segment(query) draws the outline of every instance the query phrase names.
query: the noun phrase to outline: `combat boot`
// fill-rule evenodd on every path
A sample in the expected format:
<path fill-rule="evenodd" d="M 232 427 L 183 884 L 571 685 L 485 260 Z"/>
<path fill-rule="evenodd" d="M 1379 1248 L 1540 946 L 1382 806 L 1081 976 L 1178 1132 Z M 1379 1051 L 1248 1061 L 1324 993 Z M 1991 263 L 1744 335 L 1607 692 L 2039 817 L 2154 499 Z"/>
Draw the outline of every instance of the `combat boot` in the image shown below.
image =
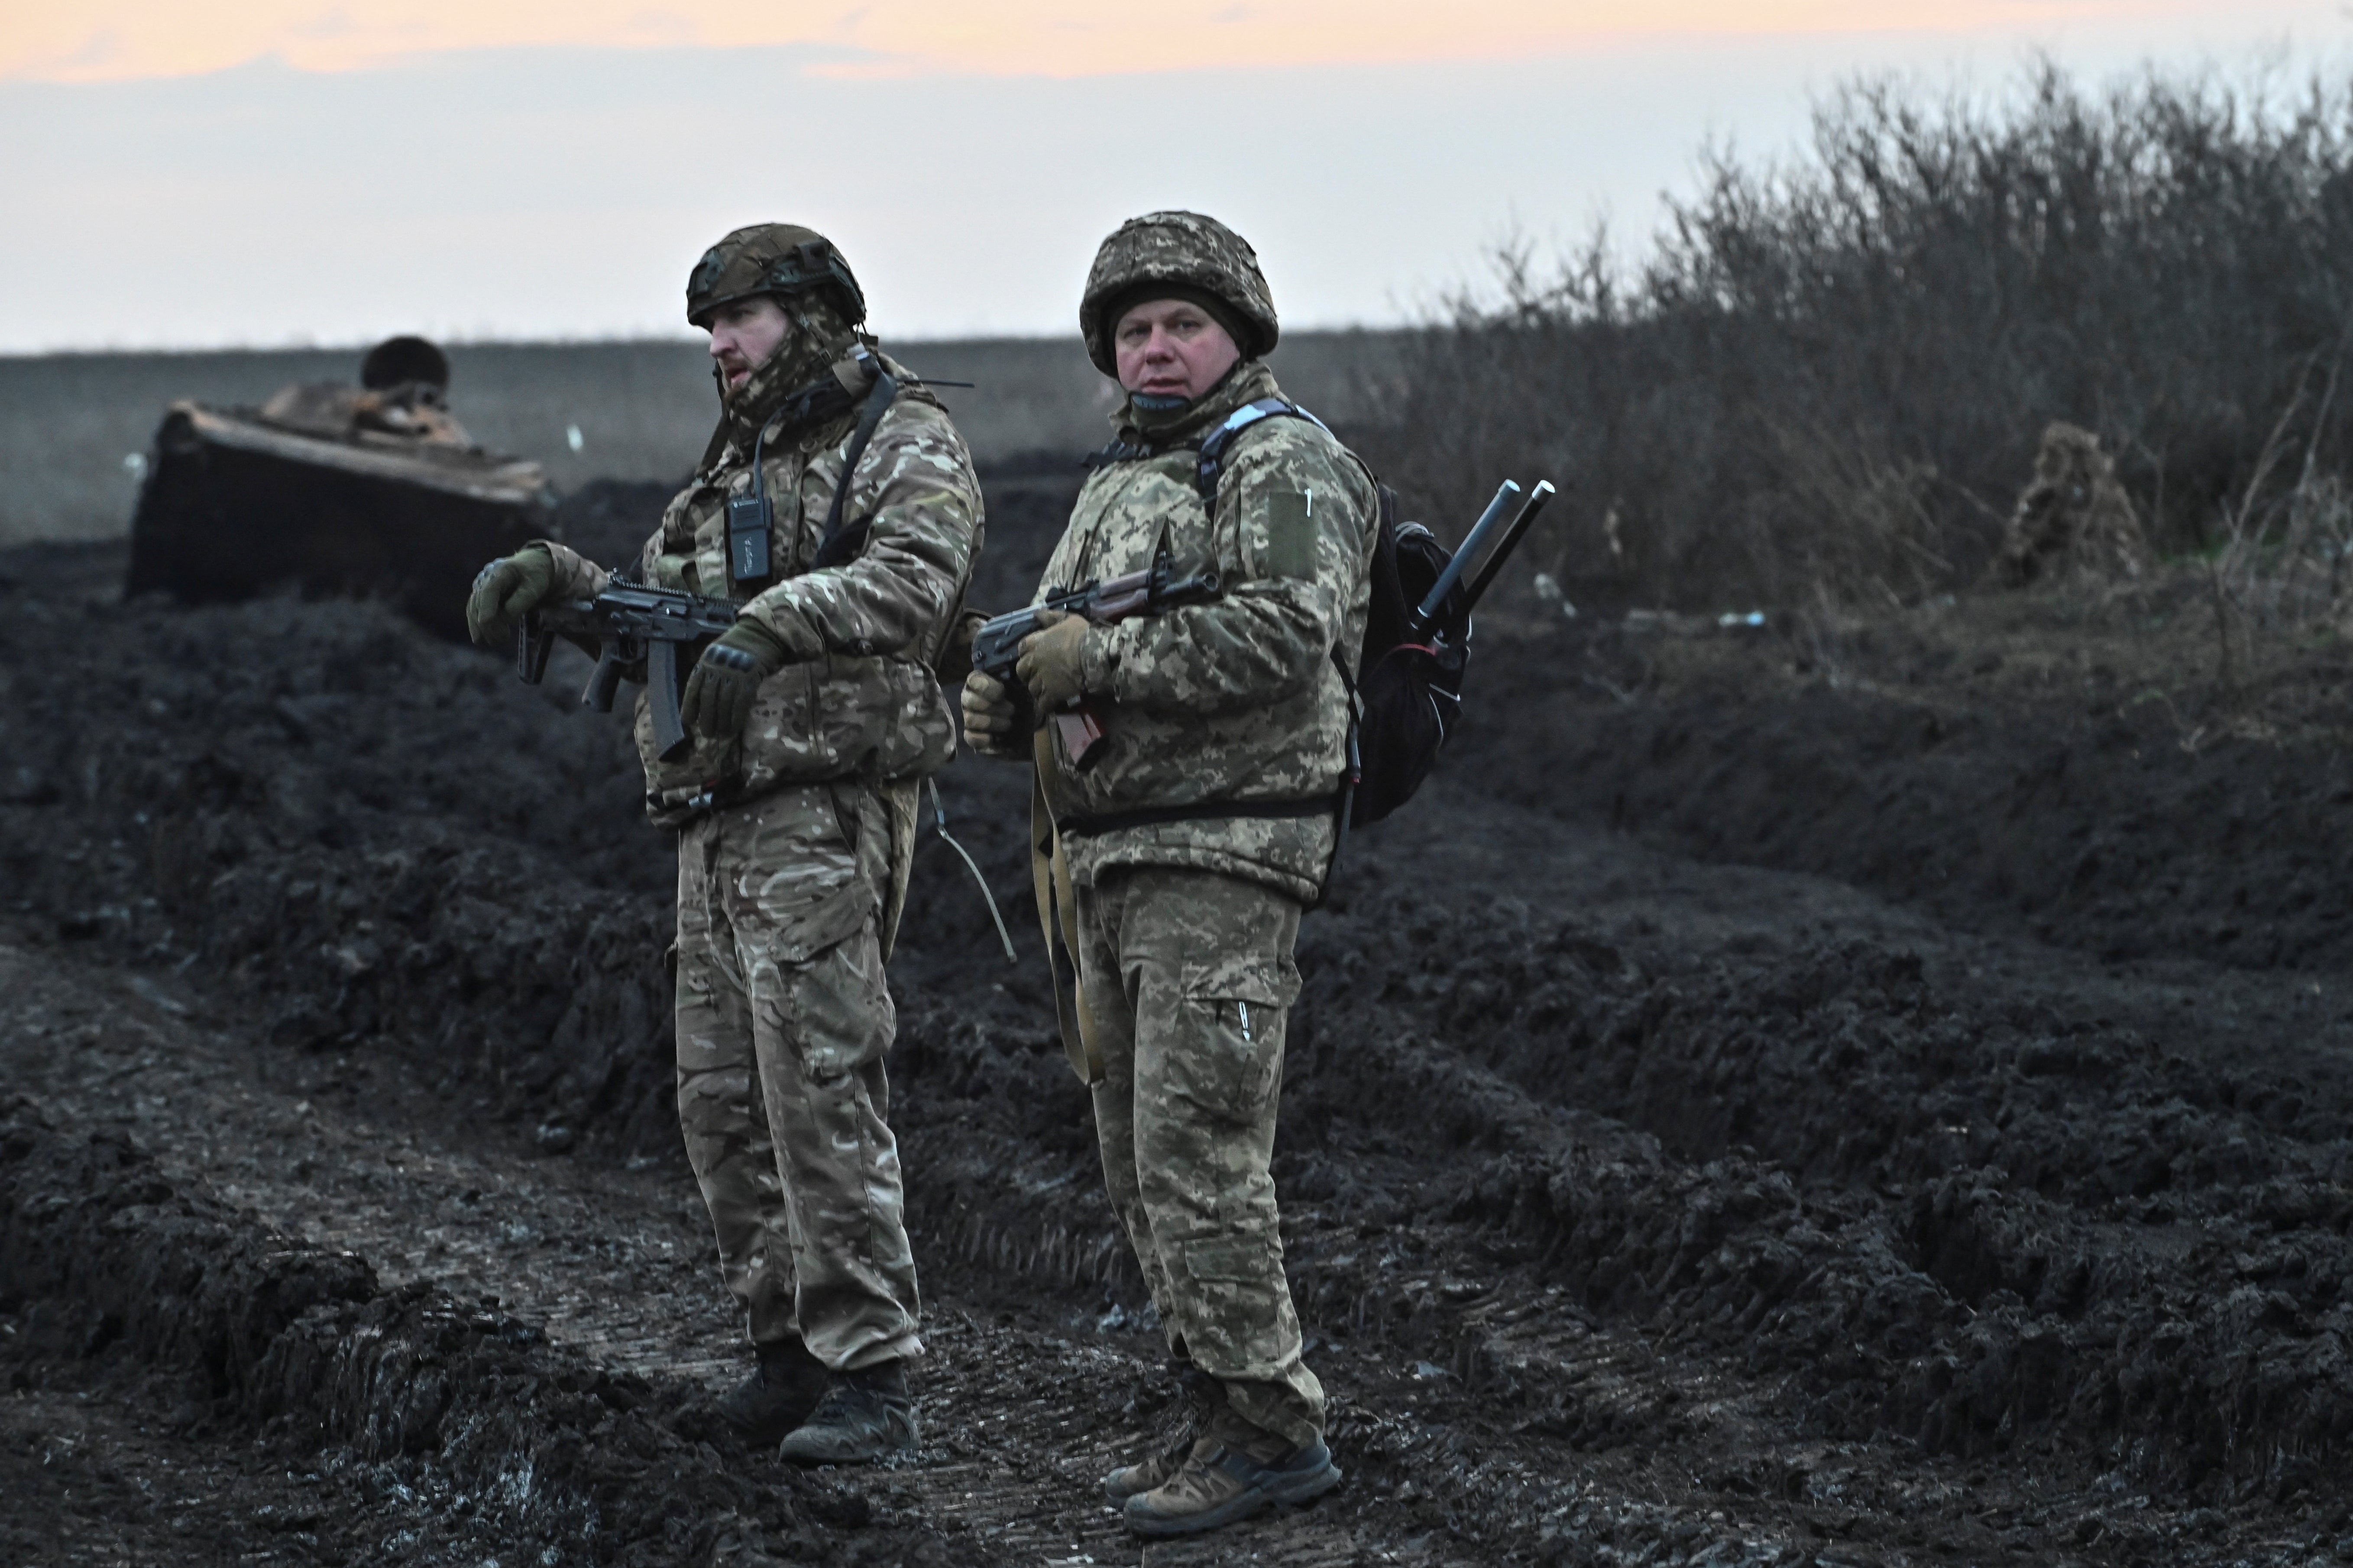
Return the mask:
<path fill-rule="evenodd" d="M 833 1373 L 824 1394 L 807 1421 L 782 1439 L 779 1457 L 803 1464 L 862 1463 L 914 1447 L 917 1439 L 913 1406 L 902 1361 L 892 1360 L 867 1368 Z"/>
<path fill-rule="evenodd" d="M 1187 1363 L 1178 1370 L 1179 1393 L 1173 1422 L 1165 1426 L 1150 1456 L 1137 1463 L 1120 1467 L 1104 1477 L 1102 1488 L 1113 1506 L 1124 1505 L 1129 1498 L 1159 1488 L 1176 1473 L 1216 1413 L 1225 1408 L 1225 1392 L 1220 1381 Z"/>
<path fill-rule="evenodd" d="M 762 1446 L 776 1444 L 803 1423 L 819 1402 L 826 1386 L 826 1369 L 797 1336 L 756 1346 L 759 1365 L 743 1382 L 715 1402 L 715 1409 L 724 1423 L 748 1444 Z"/>
<path fill-rule="evenodd" d="M 1159 1487 L 1129 1498 L 1121 1510 L 1128 1528 L 1145 1536 L 1181 1535 L 1210 1531 L 1250 1517 L 1271 1506 L 1293 1506 L 1312 1500 L 1336 1487 L 1342 1477 L 1324 1442 L 1298 1447 L 1250 1423 L 1228 1407 L 1218 1412 L 1176 1472 Z"/>

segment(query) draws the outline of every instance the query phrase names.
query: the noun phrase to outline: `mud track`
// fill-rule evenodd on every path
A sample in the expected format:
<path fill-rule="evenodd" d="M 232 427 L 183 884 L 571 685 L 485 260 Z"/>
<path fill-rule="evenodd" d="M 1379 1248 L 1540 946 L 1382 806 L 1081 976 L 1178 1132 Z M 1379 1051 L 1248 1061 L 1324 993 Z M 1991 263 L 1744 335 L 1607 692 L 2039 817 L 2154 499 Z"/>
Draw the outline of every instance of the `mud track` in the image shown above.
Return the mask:
<path fill-rule="evenodd" d="M 1020 777 L 968 762 L 944 781 L 953 826 L 991 875 L 1026 961 L 1009 969 L 954 857 L 927 841 L 894 979 L 903 1026 L 892 1065 L 930 1318 L 921 1452 L 888 1470 L 799 1474 L 732 1444 L 703 1407 L 741 1363 L 667 1103 L 666 843 L 642 826 L 617 730 L 567 711 L 575 668 L 528 692 L 501 661 L 429 640 L 377 607 L 282 602 L 187 611 L 116 598 L 119 553 L 47 549 L 0 557 L 0 1560 L 11 1563 L 2295 1563 L 2351 1560 L 2348 1003 L 2334 959 L 2330 745 L 2247 742 L 2148 764 L 2073 692 L 1828 679 L 1792 640 L 1695 642 L 1673 680 L 1625 632 L 1522 631 L 1482 649 L 1477 723 L 1426 799 L 1352 844 L 1330 908 L 1309 920 L 1279 1163 L 1292 1269 L 1349 1481 L 1320 1507 L 1193 1546 L 1139 1548 L 1094 1499 L 1094 1477 L 1150 1434 L 1170 1401 L 1152 1324 L 1100 1194 L 1082 1095 L 1060 1061 L 1023 898 Z M 1059 473 L 993 474 L 988 605 L 1032 581 L 1070 494 Z M 2051 863 L 2086 834 L 2131 851 Z M 582 526 L 630 526 L 611 492 Z M 2066 754 L 2062 785 L 2019 761 Z"/>

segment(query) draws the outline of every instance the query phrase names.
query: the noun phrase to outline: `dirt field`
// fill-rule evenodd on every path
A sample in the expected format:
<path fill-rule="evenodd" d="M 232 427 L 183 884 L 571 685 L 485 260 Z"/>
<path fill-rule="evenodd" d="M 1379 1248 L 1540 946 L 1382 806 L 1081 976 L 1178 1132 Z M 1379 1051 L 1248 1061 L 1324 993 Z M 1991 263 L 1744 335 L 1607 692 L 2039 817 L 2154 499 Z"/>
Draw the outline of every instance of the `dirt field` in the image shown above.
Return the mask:
<path fill-rule="evenodd" d="M 1424 798 L 1351 844 L 1329 909 L 1310 918 L 1278 1164 L 1292 1271 L 1348 1481 L 1319 1507 L 1192 1546 L 1136 1546 L 1095 1498 L 1094 1478 L 1145 1438 L 1173 1392 L 1099 1186 L 1082 1094 L 1060 1061 L 1024 890 L 1021 775 L 966 760 L 942 781 L 954 827 L 988 869 L 1023 952 L 1008 968 L 951 853 L 927 841 L 894 979 L 903 1026 L 892 1066 L 929 1313 L 922 1451 L 889 1470 L 797 1474 L 732 1445 L 702 1407 L 740 1363 L 667 1100 L 667 844 L 642 825 L 618 729 L 568 709 L 569 668 L 532 692 L 499 659 L 430 641 L 372 606 L 274 602 L 199 611 L 116 602 L 117 547 L 80 544 L 0 555 L 0 1563 L 69 1563 L 2303 1564 L 2353 1561 L 2353 1363 L 2347 777 L 2333 643 L 2291 651 L 2259 687 L 2221 695 L 2188 597 L 1971 599 L 1868 622 L 1746 627 L 1598 614 L 1483 627 L 1471 725 Z M 1070 496 L 1067 478 L 997 472 L 984 605 L 1032 582 Z M 575 537 L 640 527 L 646 495 L 611 489 L 575 502 Z"/>

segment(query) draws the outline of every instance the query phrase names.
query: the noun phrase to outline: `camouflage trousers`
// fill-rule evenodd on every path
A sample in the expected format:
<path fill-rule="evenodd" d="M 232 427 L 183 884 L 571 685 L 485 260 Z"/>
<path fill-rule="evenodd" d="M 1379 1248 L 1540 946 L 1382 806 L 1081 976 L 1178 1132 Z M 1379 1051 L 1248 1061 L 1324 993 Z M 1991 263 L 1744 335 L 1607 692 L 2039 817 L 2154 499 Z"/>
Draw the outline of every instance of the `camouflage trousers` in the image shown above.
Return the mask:
<path fill-rule="evenodd" d="M 1176 1351 L 1220 1381 L 1238 1414 L 1298 1445 L 1320 1440 L 1324 1426 L 1324 1390 L 1303 1362 L 1302 1334 L 1285 1279 L 1271 1163 L 1288 1012 L 1300 986 L 1293 953 L 1300 904 L 1263 885 L 1199 868 L 1115 866 L 1075 891 L 1080 973 L 1106 1077 L 1092 1091 L 1096 1125 L 1108 1190 Z"/>
<path fill-rule="evenodd" d="M 752 1340 L 764 1344 L 798 1334 L 824 1364 L 839 1371 L 920 1354 L 916 1276 L 904 1226 L 899 1152 L 887 1121 L 889 1088 L 882 1057 L 894 1037 L 895 1015 L 885 980 L 880 925 L 891 862 L 889 813 L 878 791 L 857 784 L 790 787 L 690 823 L 680 835 L 675 1018 L 678 1103 L 686 1148 L 713 1225 L 725 1286 L 745 1306 Z"/>

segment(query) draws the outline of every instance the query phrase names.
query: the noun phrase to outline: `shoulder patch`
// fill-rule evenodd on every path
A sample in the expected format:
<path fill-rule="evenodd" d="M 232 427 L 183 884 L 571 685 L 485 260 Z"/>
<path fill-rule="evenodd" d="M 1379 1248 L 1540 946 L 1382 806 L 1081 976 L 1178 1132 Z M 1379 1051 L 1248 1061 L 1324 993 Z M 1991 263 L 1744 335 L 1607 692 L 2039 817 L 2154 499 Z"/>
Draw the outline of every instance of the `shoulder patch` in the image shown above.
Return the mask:
<path fill-rule="evenodd" d="M 1277 490 L 1269 495 L 1266 521 L 1268 545 L 1263 571 L 1270 576 L 1313 579 L 1316 573 L 1316 537 L 1313 513 L 1313 489 L 1303 490 Z"/>

